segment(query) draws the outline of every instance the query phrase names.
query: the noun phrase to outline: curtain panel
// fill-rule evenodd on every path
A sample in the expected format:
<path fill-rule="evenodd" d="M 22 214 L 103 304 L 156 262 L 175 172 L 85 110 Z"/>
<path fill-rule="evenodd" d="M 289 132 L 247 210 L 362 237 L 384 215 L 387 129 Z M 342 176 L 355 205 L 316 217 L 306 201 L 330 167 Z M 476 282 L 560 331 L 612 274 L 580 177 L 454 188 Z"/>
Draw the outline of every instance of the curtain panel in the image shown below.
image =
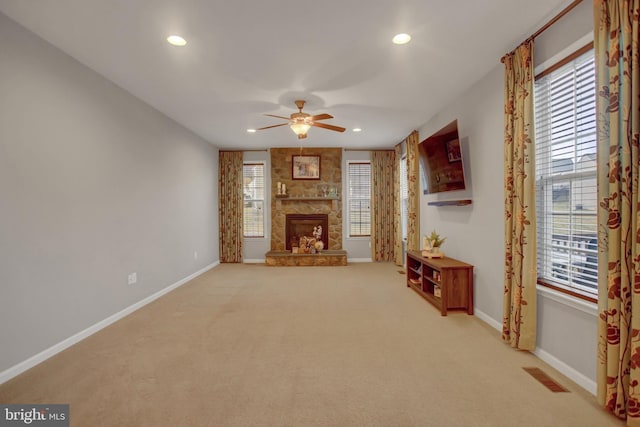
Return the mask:
<path fill-rule="evenodd" d="M 403 256 L 402 227 L 401 205 L 400 182 L 401 180 L 399 163 L 402 156 L 402 143 L 396 145 L 394 149 L 396 166 L 394 172 L 394 198 L 396 202 L 394 210 L 394 260 L 396 265 L 401 266 L 404 264 Z"/>
<path fill-rule="evenodd" d="M 533 88 L 534 75 L 533 64 L 533 40 L 528 40 L 502 59 L 505 65 L 505 132 L 504 154 L 505 240 L 505 272 L 504 285 L 502 339 L 516 349 L 533 350 L 536 344 L 536 286 L 537 282 L 536 255 L 535 178 L 535 150 L 534 143 Z"/>
<path fill-rule="evenodd" d="M 598 170 L 598 239 L 599 253 L 598 276 L 598 313 L 597 392 L 598 402 L 619 418 L 626 418 L 628 426 L 640 426 L 640 230 L 638 218 L 638 201 L 640 113 L 640 85 L 639 40 L 640 0 L 594 0 L 594 43 L 596 67 Z"/>
<path fill-rule="evenodd" d="M 242 263 L 243 227 L 243 152 L 219 151 L 219 223 L 220 245 L 220 263 Z"/>
<path fill-rule="evenodd" d="M 407 154 L 407 185 L 408 189 L 407 228 L 407 250 L 421 250 L 420 233 L 420 194 L 419 171 L 419 132 L 415 130 L 405 139 Z"/>
<path fill-rule="evenodd" d="M 394 261 L 395 237 L 394 213 L 396 208 L 395 177 L 397 168 L 394 151 L 371 151 L 371 229 L 372 257 L 374 261 Z"/>

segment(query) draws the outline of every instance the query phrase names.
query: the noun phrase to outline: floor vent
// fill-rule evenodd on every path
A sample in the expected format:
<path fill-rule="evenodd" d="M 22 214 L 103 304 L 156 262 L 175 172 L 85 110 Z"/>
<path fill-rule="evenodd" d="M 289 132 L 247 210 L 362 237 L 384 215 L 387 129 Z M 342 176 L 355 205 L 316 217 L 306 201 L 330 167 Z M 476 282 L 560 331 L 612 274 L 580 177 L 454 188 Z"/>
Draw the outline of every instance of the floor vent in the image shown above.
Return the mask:
<path fill-rule="evenodd" d="M 550 377 L 543 371 L 539 368 L 535 367 L 523 367 L 524 370 L 545 386 L 552 392 L 569 392 L 568 390 L 559 384 Z"/>

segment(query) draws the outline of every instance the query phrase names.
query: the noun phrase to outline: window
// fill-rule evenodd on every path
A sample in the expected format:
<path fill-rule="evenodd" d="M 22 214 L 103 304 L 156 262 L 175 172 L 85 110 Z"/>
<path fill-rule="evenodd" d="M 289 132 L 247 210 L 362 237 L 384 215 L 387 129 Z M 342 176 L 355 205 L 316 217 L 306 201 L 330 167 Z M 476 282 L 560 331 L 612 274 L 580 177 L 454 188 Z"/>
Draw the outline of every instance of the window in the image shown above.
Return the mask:
<path fill-rule="evenodd" d="M 349 236 L 351 237 L 370 236 L 371 224 L 370 199 L 371 195 L 371 167 L 369 162 L 354 163 L 348 163 L 348 210 L 347 214 L 348 218 Z"/>
<path fill-rule="evenodd" d="M 401 215 L 402 237 L 403 240 L 406 240 L 407 236 L 408 220 L 408 195 L 407 172 L 407 160 L 405 154 L 401 159 L 399 164 L 400 174 L 400 201 Z"/>
<path fill-rule="evenodd" d="M 594 53 L 592 47 L 588 46 L 575 53 L 536 80 L 534 90 L 535 108 L 536 173 L 537 257 L 538 278 L 540 283 L 592 300 L 597 297 L 597 226 L 596 161 L 595 82 Z"/>
<path fill-rule="evenodd" d="M 264 237 L 264 204 L 265 194 L 264 163 L 244 163 L 243 168 L 244 216 L 243 220 L 244 232 L 244 237 Z"/>

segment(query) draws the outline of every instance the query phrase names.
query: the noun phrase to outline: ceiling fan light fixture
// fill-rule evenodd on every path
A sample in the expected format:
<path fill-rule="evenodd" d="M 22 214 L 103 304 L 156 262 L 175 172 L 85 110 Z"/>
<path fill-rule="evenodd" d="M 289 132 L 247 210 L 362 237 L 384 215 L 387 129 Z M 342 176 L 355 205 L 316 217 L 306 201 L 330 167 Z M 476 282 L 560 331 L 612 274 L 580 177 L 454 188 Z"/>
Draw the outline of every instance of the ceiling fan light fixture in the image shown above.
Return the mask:
<path fill-rule="evenodd" d="M 290 127 L 295 134 L 298 135 L 298 138 L 303 138 L 305 137 L 307 132 L 310 128 L 310 124 L 306 123 L 303 121 L 296 121 L 292 123 L 291 122 Z M 303 136 L 300 135 L 305 135 Z"/>
<path fill-rule="evenodd" d="M 325 113 L 321 114 L 311 115 L 302 111 L 305 101 L 303 100 L 296 100 L 295 103 L 299 110 L 298 112 L 291 114 L 289 118 L 283 116 L 270 114 L 264 114 L 268 116 L 286 120 L 286 122 L 274 125 L 262 127 L 255 130 L 262 130 L 284 126 L 289 126 L 293 132 L 297 135 L 298 139 L 302 139 L 307 138 L 307 132 L 312 126 L 322 128 L 333 131 L 344 132 L 345 128 L 321 122 L 324 120 L 334 118 L 329 114 Z"/>

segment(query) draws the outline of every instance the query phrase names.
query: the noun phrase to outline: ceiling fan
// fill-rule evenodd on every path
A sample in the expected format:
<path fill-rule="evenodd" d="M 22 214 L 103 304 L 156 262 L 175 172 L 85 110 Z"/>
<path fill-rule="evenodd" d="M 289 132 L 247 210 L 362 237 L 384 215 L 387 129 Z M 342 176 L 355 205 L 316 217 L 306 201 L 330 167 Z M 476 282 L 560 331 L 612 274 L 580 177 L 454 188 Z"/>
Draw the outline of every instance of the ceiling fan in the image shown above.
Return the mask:
<path fill-rule="evenodd" d="M 290 118 L 268 114 L 264 115 L 287 120 L 289 122 L 260 128 L 256 130 L 262 130 L 282 126 L 289 125 L 298 138 L 302 139 L 307 137 L 307 131 L 313 126 L 340 132 L 344 132 L 345 128 L 337 126 L 321 123 L 319 121 L 333 118 L 334 117 L 326 113 L 312 116 L 310 114 L 302 112 L 305 102 L 304 100 L 296 100 L 295 103 L 300 112 L 292 113 Z"/>

